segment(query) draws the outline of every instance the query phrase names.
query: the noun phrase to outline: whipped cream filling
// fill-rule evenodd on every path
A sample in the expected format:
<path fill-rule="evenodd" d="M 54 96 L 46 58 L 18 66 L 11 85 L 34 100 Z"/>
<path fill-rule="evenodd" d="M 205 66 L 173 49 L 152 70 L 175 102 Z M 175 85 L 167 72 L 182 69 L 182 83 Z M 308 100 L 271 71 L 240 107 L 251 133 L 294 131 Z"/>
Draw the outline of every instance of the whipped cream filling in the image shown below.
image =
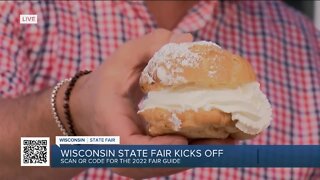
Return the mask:
<path fill-rule="evenodd" d="M 253 82 L 238 87 L 234 89 L 211 89 L 199 90 L 195 89 L 191 90 L 184 90 L 174 91 L 170 90 L 152 91 L 148 93 L 146 98 L 139 104 L 140 112 L 149 109 L 157 107 L 167 109 L 172 112 L 182 112 L 188 110 L 192 110 L 197 111 L 201 109 L 208 111 L 214 109 L 218 109 L 227 113 L 231 113 L 232 120 L 237 120 L 236 127 L 247 134 L 258 134 L 269 126 L 272 118 L 272 111 L 271 106 L 265 94 L 260 90 L 260 86 L 258 82 Z"/>

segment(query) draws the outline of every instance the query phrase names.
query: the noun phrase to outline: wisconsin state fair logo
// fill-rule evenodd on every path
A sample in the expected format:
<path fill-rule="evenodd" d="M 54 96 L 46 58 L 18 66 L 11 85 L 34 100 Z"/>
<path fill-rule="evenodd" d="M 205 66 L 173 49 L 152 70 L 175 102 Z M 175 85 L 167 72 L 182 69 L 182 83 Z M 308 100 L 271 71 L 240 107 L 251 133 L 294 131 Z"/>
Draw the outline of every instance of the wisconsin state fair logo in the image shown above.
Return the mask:
<path fill-rule="evenodd" d="M 21 14 L 20 17 L 20 24 L 37 24 L 37 15 L 25 14 Z"/>

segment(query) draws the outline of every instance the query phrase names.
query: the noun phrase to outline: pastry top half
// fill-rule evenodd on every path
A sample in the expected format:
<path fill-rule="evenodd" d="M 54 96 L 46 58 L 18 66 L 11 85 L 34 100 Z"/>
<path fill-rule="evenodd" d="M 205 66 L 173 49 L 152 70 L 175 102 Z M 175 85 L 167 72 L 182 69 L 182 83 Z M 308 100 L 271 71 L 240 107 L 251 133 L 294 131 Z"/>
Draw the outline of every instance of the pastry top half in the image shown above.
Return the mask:
<path fill-rule="evenodd" d="M 199 42 L 175 44 L 175 43 L 168 44 L 161 48 L 152 58 L 142 73 L 140 80 L 141 89 L 145 92 L 171 88 L 175 89 L 192 87 L 201 88 L 235 88 L 246 83 L 256 81 L 255 74 L 252 67 L 246 60 L 241 57 L 228 52 L 217 45 L 210 42 L 201 41 Z"/>
<path fill-rule="evenodd" d="M 272 113 L 271 106 L 266 96 L 260 89 L 260 85 L 257 81 L 254 71 L 248 61 L 221 48 L 214 43 L 201 41 L 176 44 L 177 43 L 171 43 L 164 46 L 153 56 L 143 71 L 140 80 L 141 89 L 147 94 L 145 98 L 139 105 L 139 113 L 149 123 L 149 131 L 151 135 L 174 134 L 180 134 L 192 138 L 226 138 L 230 136 L 240 139 L 251 138 L 258 134 L 268 127 L 271 121 L 271 117 Z"/>

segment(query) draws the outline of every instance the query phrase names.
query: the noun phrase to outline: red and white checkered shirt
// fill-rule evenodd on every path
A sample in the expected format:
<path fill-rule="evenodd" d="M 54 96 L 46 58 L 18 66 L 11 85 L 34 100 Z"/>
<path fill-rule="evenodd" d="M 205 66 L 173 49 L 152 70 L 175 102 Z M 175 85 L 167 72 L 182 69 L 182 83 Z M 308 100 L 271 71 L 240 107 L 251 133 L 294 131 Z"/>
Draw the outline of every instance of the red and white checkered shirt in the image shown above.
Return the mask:
<path fill-rule="evenodd" d="M 263 90 L 267 95 L 273 107 L 273 121 L 270 127 L 255 139 L 242 142 L 244 144 L 320 144 L 320 34 L 309 20 L 299 13 L 288 7 L 279 1 L 208 1 L 200 2 L 191 9 L 174 30 L 178 32 L 191 32 L 196 40 L 205 40 L 215 42 L 224 48 L 242 56 L 249 60 L 253 66 Z M 155 29 L 157 25 L 143 2 L 105 1 L 39 1 L 35 2 L 0 2 L 0 98 L 16 97 L 35 92 L 54 85 L 60 80 L 70 77 L 80 70 L 89 69 L 94 69 L 109 57 L 120 45 L 129 40 L 143 35 Z M 196 168 L 168 177 L 172 179 L 320 179 L 320 170 L 315 168 Z M 77 179 L 125 179 L 106 168 L 97 169 L 91 168 L 74 178 Z M 38 14 L 38 25 L 25 25 L 19 24 L 19 14 Z M 167 176 L 155 179 L 167 179 Z"/>

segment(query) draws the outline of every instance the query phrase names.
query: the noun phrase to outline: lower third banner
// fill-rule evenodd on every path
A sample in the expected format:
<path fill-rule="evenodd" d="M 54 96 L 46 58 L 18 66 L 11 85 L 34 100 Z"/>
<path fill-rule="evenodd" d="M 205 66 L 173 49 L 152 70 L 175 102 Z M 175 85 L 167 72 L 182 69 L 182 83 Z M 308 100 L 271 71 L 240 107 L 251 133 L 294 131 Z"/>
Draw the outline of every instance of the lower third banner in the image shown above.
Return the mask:
<path fill-rule="evenodd" d="M 230 145 L 61 145 L 60 147 L 56 145 L 51 145 L 51 167 L 320 167 L 320 145 Z"/>

